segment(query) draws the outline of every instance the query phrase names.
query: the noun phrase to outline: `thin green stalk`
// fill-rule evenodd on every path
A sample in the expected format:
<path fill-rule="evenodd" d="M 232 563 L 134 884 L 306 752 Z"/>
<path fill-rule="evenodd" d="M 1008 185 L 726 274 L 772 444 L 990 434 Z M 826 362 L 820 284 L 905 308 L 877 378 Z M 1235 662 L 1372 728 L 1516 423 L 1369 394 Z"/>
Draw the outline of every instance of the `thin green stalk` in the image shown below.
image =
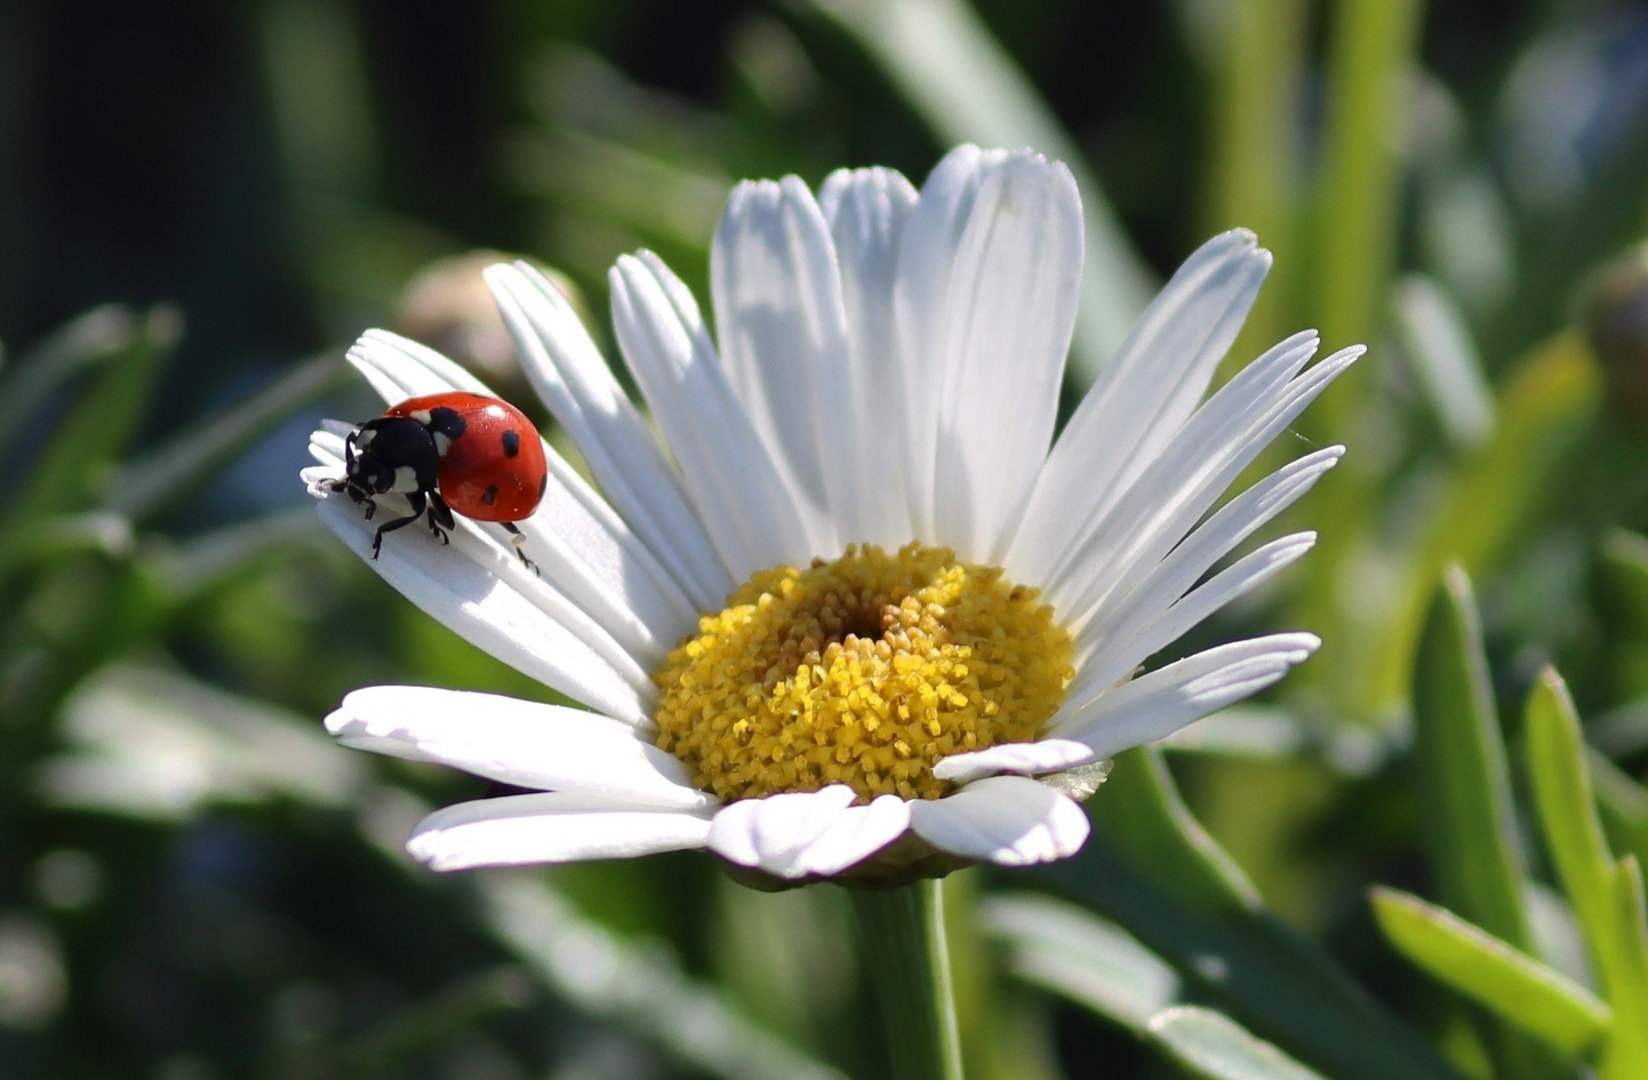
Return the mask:
<path fill-rule="evenodd" d="M 1262 244 L 1277 254 L 1276 266 L 1226 363 L 1226 375 L 1286 334 L 1297 320 L 1284 314 L 1296 300 L 1293 289 L 1299 219 L 1296 211 L 1299 162 L 1299 91 L 1309 0 L 1254 0 L 1228 6 L 1216 67 L 1211 136 L 1213 142 L 1208 233 L 1240 226 L 1254 230 Z"/>
<path fill-rule="evenodd" d="M 944 923 L 941 887 L 938 880 L 924 880 L 912 885 L 887 890 L 865 889 L 852 891 L 853 906 L 859 929 L 863 962 L 871 977 L 883 1022 L 895 1080 L 962 1080 L 963 1074 Z"/>
<path fill-rule="evenodd" d="M 1411 78 L 1414 71 L 1422 2 L 1418 0 L 1341 0 L 1333 12 L 1330 104 L 1323 154 L 1321 187 L 1314 222 L 1314 278 L 1318 285 L 1316 313 L 1325 343 L 1332 348 L 1373 337 L 1395 254 L 1397 214 Z M 1351 385 L 1367 378 L 1365 370 L 1350 372 L 1325 394 L 1316 411 L 1318 421 L 1328 421 L 1330 434 L 1343 433 L 1360 398 Z"/>
<path fill-rule="evenodd" d="M 1307 314 L 1320 329 L 1325 347 L 1331 351 L 1357 342 L 1373 344 L 1396 253 L 1401 167 L 1424 0 L 1343 0 L 1333 5 L 1329 101 L 1318 191 L 1312 215 L 1312 263 L 1309 270 L 1315 288 Z M 1354 606 L 1341 595 L 1352 564 L 1377 525 L 1371 493 L 1378 473 L 1351 463 L 1316 496 L 1314 514 L 1331 523 L 1313 557 L 1302 615 L 1328 642 L 1308 676 L 1323 685 L 1343 711 L 1364 720 L 1371 718 L 1354 693 L 1362 649 Z M 1378 399 L 1372 390 L 1378 353 L 1352 368 L 1324 393 L 1302 421 L 1307 435 L 1321 442 L 1356 442 L 1358 429 L 1376 421 Z"/>

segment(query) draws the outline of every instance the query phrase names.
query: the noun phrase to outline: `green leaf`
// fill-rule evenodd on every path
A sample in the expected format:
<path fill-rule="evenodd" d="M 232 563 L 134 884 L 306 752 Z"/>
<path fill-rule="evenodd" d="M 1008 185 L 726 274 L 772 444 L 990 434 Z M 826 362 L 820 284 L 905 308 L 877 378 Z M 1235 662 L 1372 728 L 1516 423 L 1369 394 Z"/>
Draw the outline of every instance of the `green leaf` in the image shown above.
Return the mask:
<path fill-rule="evenodd" d="M 1518 844 L 1508 769 L 1471 585 L 1463 570 L 1454 566 L 1446 572 L 1426 620 L 1414 667 L 1415 755 L 1432 865 L 1443 904 L 1522 951 L 1532 946 L 1525 900 L 1523 857 Z"/>
<path fill-rule="evenodd" d="M 1177 1004 L 1183 981 L 1169 964 L 1117 926 L 1064 901 L 1028 894 L 992 898 L 980 912 L 987 930 L 1007 948 L 1007 968 L 1026 982 L 1067 998 L 1135 1031 L 1193 1074 L 1218 1080 L 1271 1077 L 1298 1080 L 1319 1077 L 1223 1014 L 1211 1009 Z"/>
<path fill-rule="evenodd" d="M 1560 880 L 1581 924 L 1603 989 L 1618 1018 L 1601 1060 L 1600 1073 L 1604 1080 L 1637 1080 L 1648 1075 L 1648 931 L 1643 924 L 1640 872 L 1633 857 L 1616 864 L 1606 842 L 1595 804 L 1581 727 L 1565 685 L 1555 670 L 1545 669 L 1533 689 L 1527 707 L 1528 765 L 1539 819 Z"/>
<path fill-rule="evenodd" d="M 1613 529 L 1605 533 L 1600 542 L 1600 568 L 1605 584 L 1604 593 L 1611 607 L 1621 614 L 1639 636 L 1648 636 L 1648 537 L 1621 529 Z"/>
<path fill-rule="evenodd" d="M 1415 758 L 1432 868 L 1443 904 L 1522 952 L 1533 952 L 1534 942 L 1526 901 L 1525 863 L 1518 840 L 1508 767 L 1474 597 L 1466 572 L 1455 565 L 1447 570 L 1430 608 L 1415 658 L 1414 681 Z M 1490 1046 L 1500 1074 L 1512 1078 L 1549 1077 L 1557 1067 L 1543 1047 L 1531 1045 L 1520 1031 L 1501 1028 L 1491 1032 Z"/>
<path fill-rule="evenodd" d="M 1117 926 L 1067 902 L 1034 894 L 995 896 L 981 904 L 980 917 L 983 928 L 1006 948 L 1006 968 L 1022 980 L 1059 994 L 1144 1035 L 1151 1019 L 1177 1001 L 1183 981 L 1171 965 Z"/>
<path fill-rule="evenodd" d="M 1151 1036 L 1173 1060 L 1193 1075 L 1211 1080 L 1322 1080 L 1321 1075 L 1290 1058 L 1273 1045 L 1257 1038 L 1222 1013 L 1196 1006 L 1185 1005 L 1169 1009 L 1152 1020 L 1149 1026 Z"/>
<path fill-rule="evenodd" d="M 945 144 L 971 142 L 998 147 L 1029 146 L 1068 165 L 1081 193 L 1086 232 L 1082 295 L 1072 358 L 1072 373 L 1082 385 L 1088 384 L 1125 338 L 1154 292 L 1154 276 L 1131 246 L 1082 152 L 1033 85 L 967 4 L 954 0 L 914 0 L 895 4 L 874 0 L 809 0 L 809 4 L 844 28 L 884 70 Z"/>
<path fill-rule="evenodd" d="M 1464 316 L 1447 291 L 1438 282 L 1422 274 L 1411 274 L 1394 283 L 1390 294 L 1395 336 L 1423 394 L 1445 435 L 1456 448 L 1467 450 L 1481 445 L 1492 433 L 1495 403 Z"/>
<path fill-rule="evenodd" d="M 1612 1010 L 1588 990 L 1497 937 L 1446 910 L 1406 893 L 1377 886 L 1372 893 L 1373 910 L 1388 940 L 1411 961 L 1462 994 L 1467 995 L 1501 1017 L 1570 1054 L 1581 1054 L 1593 1047 L 1612 1021 Z"/>
<path fill-rule="evenodd" d="M 1319 197 L 1316 212 L 1313 307 L 1326 340 L 1336 347 L 1374 337 L 1378 312 L 1394 260 L 1402 161 L 1401 138 L 1411 98 L 1403 89 L 1416 72 L 1421 0 L 1342 0 L 1331 6 L 1332 18 L 1327 107 L 1321 149 Z M 1360 364 L 1325 393 L 1314 410 L 1316 428 L 1339 440 L 1351 431 L 1350 420 L 1365 403 L 1373 366 Z"/>
<path fill-rule="evenodd" d="M 1648 1066 L 1648 906 L 1645 902 L 1643 880 L 1640 865 L 1634 856 L 1628 856 L 1618 864 L 1615 879 L 1615 913 L 1619 923 L 1621 947 L 1615 966 L 1616 982 L 1611 988 L 1613 1002 L 1619 1019 L 1616 1053 L 1620 1059 L 1630 1061 L 1626 1067 L 1641 1070 Z M 1642 1076 L 1648 1073 L 1637 1071 L 1628 1075 Z"/>
<path fill-rule="evenodd" d="M 1490 440 L 1460 468 L 1414 552 L 1398 601 L 1371 647 L 1372 659 L 1356 661 L 1368 671 L 1366 710 L 1374 715 L 1408 699 L 1411 659 L 1436 582 L 1445 567 L 1455 562 L 1478 577 L 1492 570 L 1522 528 L 1560 462 L 1591 423 L 1601 399 L 1601 382 L 1594 358 L 1578 335 L 1566 334 L 1547 339 L 1513 367 L 1501 384 L 1499 421 Z M 1318 581 L 1328 581 L 1334 569 L 1317 564 Z M 1338 499 L 1368 498 L 1355 492 L 1343 492 Z"/>
<path fill-rule="evenodd" d="M 1103 827 L 1124 849 L 1139 857 L 1163 885 L 1208 914 L 1230 910 L 1256 910 L 1261 902 L 1257 890 L 1230 856 L 1217 844 L 1185 806 L 1158 749 L 1143 747 L 1118 756 L 1105 786 L 1103 801 L 1095 806 Z"/>
<path fill-rule="evenodd" d="M 132 517 L 141 517 L 172 499 L 194 490 L 196 485 L 259 437 L 301 407 L 349 379 L 349 367 L 338 362 L 336 353 L 326 353 L 297 366 L 242 403 L 186 431 L 137 460 L 126 463 L 116 472 L 105 500 L 107 508 Z"/>
<path fill-rule="evenodd" d="M 1599 814 L 1608 840 L 1612 848 L 1635 857 L 1640 864 L 1648 859 L 1648 790 L 1601 753 L 1592 748 L 1587 758 L 1593 781 Z"/>
<path fill-rule="evenodd" d="M 65 382 L 87 369 L 112 359 L 129 347 L 137 332 L 137 321 L 130 309 L 111 304 L 99 306 L 71 320 L 10 363 L 0 379 L 0 399 L 14 415 L 35 416 Z M 11 462 L 19 449 L 15 441 L 29 430 L 28 425 L 14 424 L 0 427 L 0 458 Z"/>
<path fill-rule="evenodd" d="M 1157 753 L 1143 748 L 1120 756 L 1105 788 L 1091 803 L 1096 829 L 1079 855 L 1033 872 L 1052 887 L 1117 924 L 1174 967 L 1188 986 L 1257 1035 L 1335 1080 L 1457 1080 L 1457 1075 L 1420 1036 L 1387 1013 L 1325 952 L 1261 908 L 1252 887 L 1184 807 Z"/>
<path fill-rule="evenodd" d="M 114 462 L 130 440 L 143 416 L 143 405 L 169 349 L 181 331 L 178 317 L 168 308 L 157 308 L 129 336 L 125 337 L 99 377 L 78 400 L 66 418 L 48 438 L 23 487 L 5 517 L 0 542 L 14 541 L 30 523 L 51 516 L 87 508 Z"/>

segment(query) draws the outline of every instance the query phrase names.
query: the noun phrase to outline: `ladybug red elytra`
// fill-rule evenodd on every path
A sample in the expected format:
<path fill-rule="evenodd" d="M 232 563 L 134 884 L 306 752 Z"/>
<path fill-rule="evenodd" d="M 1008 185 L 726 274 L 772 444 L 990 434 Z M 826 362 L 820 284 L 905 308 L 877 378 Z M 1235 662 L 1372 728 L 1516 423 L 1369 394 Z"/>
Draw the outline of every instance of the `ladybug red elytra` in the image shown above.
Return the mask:
<path fill-rule="evenodd" d="M 426 515 L 430 531 L 445 544 L 454 525 L 453 512 L 475 520 L 498 523 L 512 534 L 512 543 L 525 564 L 534 566 L 521 549 L 524 538 L 513 523 L 532 515 L 547 488 L 548 472 L 542 444 L 533 423 L 513 406 L 501 400 L 464 392 L 447 392 L 404 400 L 351 431 L 345 443 L 346 474 L 329 484 L 333 492 L 347 493 L 355 503 L 366 503 L 366 520 L 372 520 L 378 495 L 394 493 L 406 496 L 412 514 L 380 524 L 373 537 L 372 558 L 377 559 L 384 534 L 414 523 Z"/>

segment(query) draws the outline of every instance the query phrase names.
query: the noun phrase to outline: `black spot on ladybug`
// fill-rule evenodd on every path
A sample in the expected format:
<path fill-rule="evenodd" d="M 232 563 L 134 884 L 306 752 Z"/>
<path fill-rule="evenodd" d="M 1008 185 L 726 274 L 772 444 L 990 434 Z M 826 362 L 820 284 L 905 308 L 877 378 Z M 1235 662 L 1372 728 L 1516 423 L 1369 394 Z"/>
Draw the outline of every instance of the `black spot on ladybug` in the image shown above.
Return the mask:
<path fill-rule="evenodd" d="M 484 490 L 481 500 L 483 505 L 490 506 L 494 504 L 499 493 L 499 489 L 497 485 L 490 485 Z"/>
<path fill-rule="evenodd" d="M 467 423 L 457 411 L 449 407 L 439 406 L 428 411 L 428 420 L 424 425 L 434 434 L 444 435 L 448 440 L 456 440 L 463 435 L 467 427 Z"/>
<path fill-rule="evenodd" d="M 511 429 L 503 432 L 502 437 L 502 444 L 505 455 L 510 458 L 516 457 L 520 449 L 520 438 L 519 433 Z"/>

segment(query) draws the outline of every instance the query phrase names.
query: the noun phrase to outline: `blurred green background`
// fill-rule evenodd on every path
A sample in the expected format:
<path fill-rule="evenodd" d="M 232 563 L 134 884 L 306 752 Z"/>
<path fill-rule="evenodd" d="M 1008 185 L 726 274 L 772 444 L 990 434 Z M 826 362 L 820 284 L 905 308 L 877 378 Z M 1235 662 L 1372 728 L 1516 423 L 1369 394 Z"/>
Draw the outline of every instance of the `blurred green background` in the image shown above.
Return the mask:
<path fill-rule="evenodd" d="M 334 748 L 318 722 L 351 687 L 397 681 L 545 694 L 413 610 L 322 532 L 297 477 L 315 421 L 379 411 L 340 357 L 360 330 L 385 325 L 449 351 L 519 403 L 531 400 L 476 273 L 504 251 L 564 273 L 605 346 L 605 270 L 620 252 L 653 247 L 703 296 L 709 236 L 736 179 L 885 163 L 919 180 L 951 144 L 1030 145 L 1072 164 L 1088 213 L 1087 283 L 1068 384 L 1072 404 L 1172 267 L 1214 231 L 1248 225 L 1278 262 L 1232 363 L 1305 325 L 1373 352 L 1283 439 L 1270 464 L 1340 440 L 1351 454 L 1292 517 L 1323 536 L 1306 565 L 1193 634 L 1195 644 L 1286 626 L 1316 630 L 1328 644 L 1271 697 L 1196 726 L 1165 751 L 1133 752 L 1089 805 L 1096 836 L 1082 856 L 1042 873 L 963 873 L 951 879 L 953 949 L 970 1077 L 1552 1077 L 1648 1075 L 1623 1031 L 1648 1024 L 1648 976 L 1595 963 L 1600 941 L 1633 956 L 1631 906 L 1609 931 L 1574 844 L 1648 858 L 1648 334 L 1648 65 L 1648 4 L 1361 0 L 594 2 L 399 3 L 268 0 L 125 5 L 14 0 L 0 14 L 0 969 L 0 1077 L 876 1078 L 887 1074 L 838 889 L 757 895 L 728 883 L 707 855 L 438 880 L 399 854 L 406 831 L 428 807 L 484 792 L 478 780 Z M 1380 881 L 1448 906 L 1537 964 L 1538 990 L 1498 1005 L 1466 986 L 1457 934 L 1429 969 L 1367 897 Z M 1539 673 L 1552 663 L 1567 677 L 1591 750 L 1562 742 L 1567 706 Z"/>

